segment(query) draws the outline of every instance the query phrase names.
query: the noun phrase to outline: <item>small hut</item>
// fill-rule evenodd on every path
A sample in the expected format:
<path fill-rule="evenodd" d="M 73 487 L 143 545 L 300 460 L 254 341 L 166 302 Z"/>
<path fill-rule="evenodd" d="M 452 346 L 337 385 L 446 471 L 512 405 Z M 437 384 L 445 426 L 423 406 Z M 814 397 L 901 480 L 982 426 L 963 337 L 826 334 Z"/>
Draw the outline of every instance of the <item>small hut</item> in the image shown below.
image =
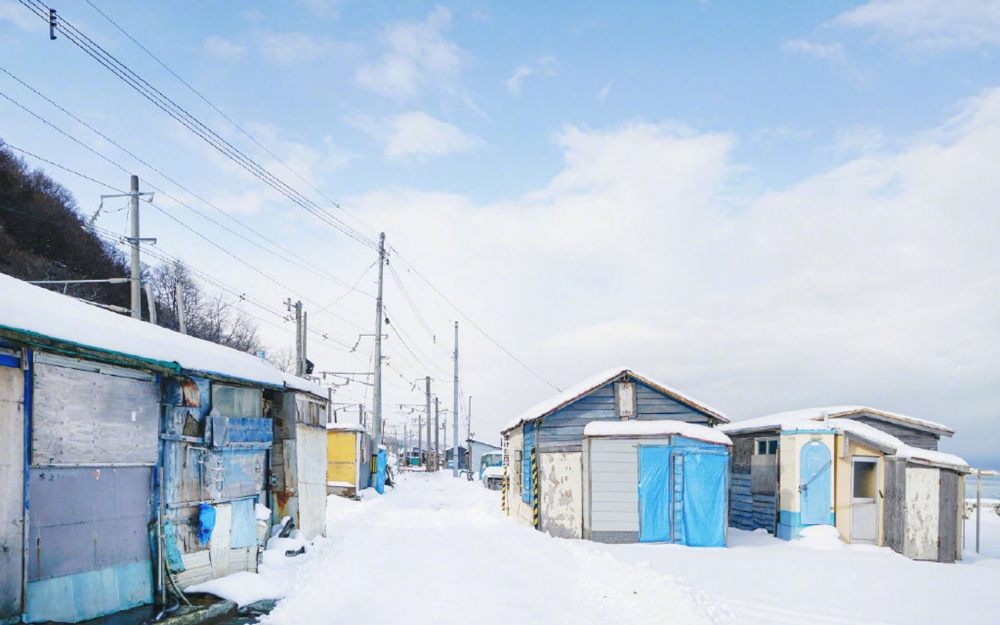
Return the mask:
<path fill-rule="evenodd" d="M 715 429 L 695 424 L 667 420 L 653 421 L 592 422 L 585 427 L 583 445 L 583 538 L 608 543 L 641 542 L 663 542 L 702 547 L 725 547 L 727 532 L 729 450 L 732 444 L 727 436 Z"/>
<path fill-rule="evenodd" d="M 507 484 L 504 500 L 508 515 L 557 537 L 582 538 L 584 529 L 583 490 L 585 483 L 583 453 L 585 426 L 594 421 L 615 423 L 672 421 L 708 426 L 729 422 L 721 412 L 648 377 L 627 368 L 615 368 L 593 376 L 531 408 L 505 427 L 502 432 Z"/>
<path fill-rule="evenodd" d="M 309 380 L 283 373 L 285 392 L 275 395 L 274 436 L 271 458 L 272 489 L 271 496 L 272 524 L 278 523 L 288 515 L 307 538 L 325 535 L 326 519 L 328 436 L 326 427 L 329 404 L 326 389 Z"/>
<path fill-rule="evenodd" d="M 963 476 L 970 469 L 960 457 L 936 451 L 941 436 L 952 436 L 953 430 L 934 422 L 862 406 L 846 406 L 793 411 L 730 424 L 721 428 L 734 440 L 730 497 L 730 525 L 742 529 L 764 528 L 785 540 L 796 538 L 805 526 L 834 525 L 844 542 L 888 546 L 912 559 L 950 562 L 961 558 Z"/>
<path fill-rule="evenodd" d="M 331 423 L 327 426 L 327 493 L 348 497 L 356 496 L 358 492 L 372 485 L 371 454 L 371 436 L 364 427 L 358 424 L 340 423 Z"/>

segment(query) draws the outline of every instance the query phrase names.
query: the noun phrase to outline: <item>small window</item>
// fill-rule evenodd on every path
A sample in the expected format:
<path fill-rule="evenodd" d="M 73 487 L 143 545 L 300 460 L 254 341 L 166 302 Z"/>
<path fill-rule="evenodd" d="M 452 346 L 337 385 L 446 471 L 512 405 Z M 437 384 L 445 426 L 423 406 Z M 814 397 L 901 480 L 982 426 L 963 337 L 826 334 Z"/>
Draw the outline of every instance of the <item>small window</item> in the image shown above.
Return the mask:
<path fill-rule="evenodd" d="M 212 384 L 212 410 L 221 416 L 233 418 L 258 418 L 262 416 L 262 391 L 259 389 Z"/>
<path fill-rule="evenodd" d="M 756 444 L 756 455 L 776 455 L 778 448 L 778 439 L 757 439 Z"/>
<path fill-rule="evenodd" d="M 635 416 L 635 401 L 634 384 L 630 382 L 620 382 L 615 384 L 616 398 L 617 416 L 623 419 L 626 419 Z"/>

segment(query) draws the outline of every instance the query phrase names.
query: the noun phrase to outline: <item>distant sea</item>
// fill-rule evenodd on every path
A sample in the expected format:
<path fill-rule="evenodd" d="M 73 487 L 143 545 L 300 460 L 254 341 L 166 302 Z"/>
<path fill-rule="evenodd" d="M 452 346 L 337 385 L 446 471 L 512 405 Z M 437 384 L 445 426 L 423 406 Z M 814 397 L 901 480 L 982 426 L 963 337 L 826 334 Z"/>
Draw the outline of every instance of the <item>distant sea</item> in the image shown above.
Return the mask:
<path fill-rule="evenodd" d="M 984 499 L 1000 499 L 1000 476 L 982 476 L 980 485 L 981 489 L 981 497 Z M 966 499 L 976 499 L 976 475 L 970 475 L 966 477 L 965 494 Z"/>

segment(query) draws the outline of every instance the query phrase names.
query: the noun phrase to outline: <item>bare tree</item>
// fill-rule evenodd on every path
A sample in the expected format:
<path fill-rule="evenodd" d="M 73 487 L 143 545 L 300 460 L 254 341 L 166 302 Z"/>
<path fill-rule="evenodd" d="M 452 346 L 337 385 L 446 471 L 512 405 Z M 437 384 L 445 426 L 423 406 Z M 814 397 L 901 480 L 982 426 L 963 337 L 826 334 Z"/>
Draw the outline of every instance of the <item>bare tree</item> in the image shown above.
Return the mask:
<path fill-rule="evenodd" d="M 294 349 L 286 347 L 273 350 L 267 350 L 266 359 L 273 365 L 281 371 L 292 374 L 296 371 L 296 358 Z"/>

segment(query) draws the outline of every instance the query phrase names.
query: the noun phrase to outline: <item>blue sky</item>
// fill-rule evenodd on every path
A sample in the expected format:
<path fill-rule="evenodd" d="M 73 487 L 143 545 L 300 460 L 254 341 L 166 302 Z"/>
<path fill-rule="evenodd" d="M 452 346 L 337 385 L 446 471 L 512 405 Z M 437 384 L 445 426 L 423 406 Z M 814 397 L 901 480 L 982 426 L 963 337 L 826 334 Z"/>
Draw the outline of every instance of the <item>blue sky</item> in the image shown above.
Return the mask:
<path fill-rule="evenodd" d="M 313 0 L 284 3 L 173 2 L 168 5 L 91 1 L 295 171 L 293 175 L 196 97 L 84 1 L 55 6 L 58 12 L 146 79 L 291 184 L 324 205 L 343 203 L 341 215 L 370 237 L 384 229 L 391 245 L 475 322 L 558 387 L 622 362 L 664 380 L 740 418 L 816 404 L 865 403 L 953 424 L 960 434 L 944 448 L 996 467 L 997 403 L 1000 256 L 990 234 L 999 226 L 1000 163 L 994 138 L 1000 136 L 1000 4 L 997 0 L 832 2 L 529 3 L 525 2 L 377 3 Z M 0 0 L 0 65 L 212 203 L 219 213 L 177 189 L 1 73 L 0 90 L 137 175 L 238 229 L 248 224 L 339 278 L 317 282 L 163 196 L 162 207 L 229 251 L 222 253 L 153 210 L 144 215 L 144 229 L 166 250 L 278 311 L 284 298 L 309 294 L 314 311 L 335 300 L 313 323 L 339 343 L 317 344 L 313 353 L 326 369 L 365 368 L 365 357 L 347 350 L 371 324 L 371 300 L 342 282 L 372 293 L 371 251 L 324 227 L 216 154 L 63 38 L 49 42 L 45 25 L 15 0 Z M 388 403 L 413 403 L 412 379 L 432 371 L 446 399 L 450 322 L 459 316 L 404 264 L 397 265 L 405 293 L 390 283 L 386 302 L 407 345 L 389 340 L 395 374 Z M 483 439 L 552 390 L 470 329 L 462 395 L 474 395 Z M 123 173 L 0 97 L 0 138 L 110 184 L 127 184 Z M 67 186 L 88 214 L 108 190 L 34 160 Z M 262 329 L 275 349 L 288 343 L 288 333 L 266 324 Z M 348 401 L 365 401 L 366 390 L 353 384 L 338 391 Z M 97 224 L 121 232 L 123 213 L 107 213 Z M 271 281 L 246 268 L 247 261 L 265 270 Z"/>

